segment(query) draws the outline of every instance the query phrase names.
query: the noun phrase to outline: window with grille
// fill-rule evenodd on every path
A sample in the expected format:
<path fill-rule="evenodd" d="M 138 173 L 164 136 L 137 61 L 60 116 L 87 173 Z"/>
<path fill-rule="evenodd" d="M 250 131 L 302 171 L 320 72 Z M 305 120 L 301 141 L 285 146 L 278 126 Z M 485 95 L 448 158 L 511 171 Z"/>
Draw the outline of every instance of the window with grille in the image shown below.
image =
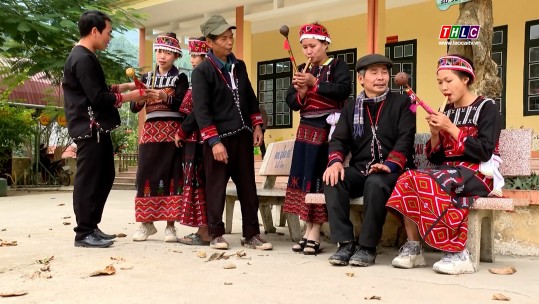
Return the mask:
<path fill-rule="evenodd" d="M 499 107 L 500 113 L 502 117 L 502 128 L 506 128 L 506 82 L 507 60 L 507 43 L 508 25 L 493 27 L 493 34 L 492 49 L 491 58 L 498 65 L 497 72 L 497 76 L 501 78 L 502 84 L 502 91 L 500 97 L 495 99 L 496 102 Z"/>
<path fill-rule="evenodd" d="M 525 52 L 524 56 L 525 60 L 524 71 L 524 116 L 539 115 L 539 20 L 535 20 L 526 22 L 525 29 L 525 46 L 524 50 Z"/>
<path fill-rule="evenodd" d="M 286 101 L 286 97 L 287 91 L 291 84 L 291 80 L 293 75 L 293 70 L 289 57 L 280 59 L 260 62 L 257 63 L 257 87 L 258 99 L 260 106 L 265 108 L 268 118 L 267 129 L 291 128 L 293 123 L 293 114 Z M 345 62 L 349 68 L 352 81 L 352 90 L 350 98 L 355 99 L 356 93 L 355 86 L 356 80 L 354 68 L 357 54 L 356 48 L 336 51 L 328 52 L 328 56 L 334 58 L 339 58 Z M 298 61 L 298 64 L 303 63 Z"/>
<path fill-rule="evenodd" d="M 412 40 L 404 41 L 393 43 L 389 43 L 385 45 L 385 56 L 389 58 L 393 61 L 393 66 L 391 70 L 391 76 L 389 86 L 391 91 L 396 92 L 403 93 L 405 88 L 396 84 L 395 83 L 395 75 L 403 70 L 408 76 L 408 84 L 412 89 L 413 91 L 417 93 L 416 88 L 416 81 L 417 77 L 416 73 L 417 55 L 417 40 Z"/>

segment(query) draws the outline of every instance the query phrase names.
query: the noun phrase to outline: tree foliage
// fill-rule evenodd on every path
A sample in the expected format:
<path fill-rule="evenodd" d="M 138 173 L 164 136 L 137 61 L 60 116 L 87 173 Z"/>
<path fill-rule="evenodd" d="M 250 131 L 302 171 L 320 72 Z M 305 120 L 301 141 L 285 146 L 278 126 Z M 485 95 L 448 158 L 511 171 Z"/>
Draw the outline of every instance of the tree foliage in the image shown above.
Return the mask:
<path fill-rule="evenodd" d="M 28 75 L 33 75 L 39 72 L 45 72 L 47 76 L 57 84 L 61 81 L 64 63 L 71 49 L 79 39 L 77 23 L 82 13 L 87 10 L 100 10 L 109 15 L 113 21 L 113 29 L 120 33 L 137 26 L 140 16 L 116 6 L 117 0 L 3 0 L 0 3 L 0 27 L 2 31 L 0 35 L 0 55 L 11 59 L 11 67 L 13 74 L 24 73 Z M 109 81 L 114 82 L 122 82 L 126 80 L 124 71 L 127 66 L 127 56 L 125 52 L 117 50 L 113 53 L 109 51 L 101 52 L 97 54 Z"/>

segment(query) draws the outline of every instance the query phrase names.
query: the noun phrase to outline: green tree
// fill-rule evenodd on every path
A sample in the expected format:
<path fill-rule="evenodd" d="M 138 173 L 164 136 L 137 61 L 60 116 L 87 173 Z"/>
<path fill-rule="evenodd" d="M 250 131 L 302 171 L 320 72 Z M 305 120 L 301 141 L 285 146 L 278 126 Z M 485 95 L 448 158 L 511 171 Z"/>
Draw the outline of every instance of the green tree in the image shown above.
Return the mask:
<path fill-rule="evenodd" d="M 113 21 L 113 27 L 116 32 L 123 32 L 137 25 L 140 16 L 135 14 L 116 5 L 117 0 L 2 0 L 0 4 L 0 27 L 2 31 L 0 35 L 0 56 L 11 59 L 11 72 L 17 74 L 34 75 L 39 72 L 43 72 L 58 85 L 61 80 L 64 63 L 71 49 L 79 38 L 77 23 L 82 13 L 87 10 L 99 10 L 108 14 Z M 120 50 L 114 52 L 106 51 L 97 53 L 109 82 L 126 82 L 125 72 L 129 55 Z"/>

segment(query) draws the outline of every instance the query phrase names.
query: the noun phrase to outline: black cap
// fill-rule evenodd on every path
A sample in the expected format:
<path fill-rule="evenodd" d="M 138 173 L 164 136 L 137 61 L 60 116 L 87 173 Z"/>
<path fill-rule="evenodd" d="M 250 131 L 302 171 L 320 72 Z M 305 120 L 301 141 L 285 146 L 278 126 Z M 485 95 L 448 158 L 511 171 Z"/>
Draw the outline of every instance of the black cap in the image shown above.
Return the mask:
<path fill-rule="evenodd" d="M 359 59 L 356 64 L 356 72 L 358 72 L 365 69 L 369 66 L 377 64 L 381 64 L 386 65 L 389 70 L 392 67 L 393 63 L 390 59 L 385 56 L 378 54 L 370 54 L 365 56 L 364 56 Z"/>

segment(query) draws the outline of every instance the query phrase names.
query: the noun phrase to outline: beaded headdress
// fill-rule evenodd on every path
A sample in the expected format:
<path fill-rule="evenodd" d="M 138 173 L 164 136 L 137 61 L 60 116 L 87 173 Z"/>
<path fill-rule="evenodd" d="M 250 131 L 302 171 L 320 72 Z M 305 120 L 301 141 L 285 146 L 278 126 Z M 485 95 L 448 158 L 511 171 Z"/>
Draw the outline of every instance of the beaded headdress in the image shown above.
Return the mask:
<path fill-rule="evenodd" d="M 210 49 L 206 42 L 204 41 L 193 38 L 192 38 L 188 40 L 189 51 L 191 55 L 204 55 L 208 53 Z"/>
<path fill-rule="evenodd" d="M 438 61 L 438 66 L 437 71 L 442 70 L 455 70 L 464 72 L 468 74 L 471 78 L 471 80 L 474 80 L 475 76 L 472 66 L 465 60 L 459 57 L 455 56 L 449 56 L 442 56 Z"/>
<path fill-rule="evenodd" d="M 167 36 L 158 36 L 155 41 L 153 47 L 153 51 L 160 50 L 164 50 L 179 54 L 181 58 L 182 53 L 180 45 L 178 40 L 175 38 Z"/>
<path fill-rule="evenodd" d="M 300 43 L 303 39 L 307 39 L 311 38 L 331 43 L 330 35 L 329 34 L 327 30 L 324 26 L 317 24 L 307 24 L 302 26 L 299 32 L 300 39 Z"/>

